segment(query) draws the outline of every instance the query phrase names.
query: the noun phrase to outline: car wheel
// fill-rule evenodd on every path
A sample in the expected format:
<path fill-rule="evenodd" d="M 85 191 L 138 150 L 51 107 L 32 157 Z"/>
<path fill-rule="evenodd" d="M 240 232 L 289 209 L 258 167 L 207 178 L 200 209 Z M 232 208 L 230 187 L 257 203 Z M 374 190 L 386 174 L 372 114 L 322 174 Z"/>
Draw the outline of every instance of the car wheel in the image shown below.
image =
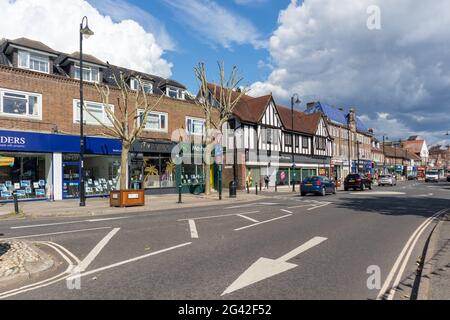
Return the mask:
<path fill-rule="evenodd" d="M 326 197 L 326 189 L 324 186 L 320 195 L 324 197 L 325 195 Z"/>
<path fill-rule="evenodd" d="M 336 194 L 337 192 L 336 187 L 334 187 L 333 192 L 333 194 Z"/>
<path fill-rule="evenodd" d="M 369 190 L 372 190 L 372 185 L 370 184 L 369 186 Z"/>
<path fill-rule="evenodd" d="M 361 191 L 365 191 L 365 187 L 364 183 L 362 183 L 360 189 Z"/>
<path fill-rule="evenodd" d="M 344 191 L 349 191 L 349 188 L 344 188 Z"/>

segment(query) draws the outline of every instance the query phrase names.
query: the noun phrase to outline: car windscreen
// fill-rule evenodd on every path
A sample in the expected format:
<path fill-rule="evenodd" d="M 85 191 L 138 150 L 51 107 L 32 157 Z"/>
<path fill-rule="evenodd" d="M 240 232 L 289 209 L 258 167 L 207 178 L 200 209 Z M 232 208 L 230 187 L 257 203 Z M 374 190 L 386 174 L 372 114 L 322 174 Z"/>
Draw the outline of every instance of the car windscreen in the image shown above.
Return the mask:
<path fill-rule="evenodd" d="M 322 181 L 322 178 L 320 177 L 314 176 L 312 177 L 308 177 L 304 179 L 305 184 L 306 183 L 313 182 Z"/>
<path fill-rule="evenodd" d="M 346 178 L 351 179 L 356 179 L 360 178 L 360 175 L 356 174 L 354 175 L 350 175 Z"/>

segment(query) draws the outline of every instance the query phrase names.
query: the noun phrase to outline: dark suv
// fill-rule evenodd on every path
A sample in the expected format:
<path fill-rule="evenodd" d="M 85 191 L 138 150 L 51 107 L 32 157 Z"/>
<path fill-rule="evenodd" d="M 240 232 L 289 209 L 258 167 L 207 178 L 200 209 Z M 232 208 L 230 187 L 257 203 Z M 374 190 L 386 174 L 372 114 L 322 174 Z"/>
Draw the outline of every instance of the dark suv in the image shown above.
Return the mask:
<path fill-rule="evenodd" d="M 347 191 L 350 189 L 359 190 L 363 191 L 367 188 L 372 191 L 372 180 L 366 176 L 361 174 L 350 174 L 345 178 L 344 185 L 344 190 Z"/>

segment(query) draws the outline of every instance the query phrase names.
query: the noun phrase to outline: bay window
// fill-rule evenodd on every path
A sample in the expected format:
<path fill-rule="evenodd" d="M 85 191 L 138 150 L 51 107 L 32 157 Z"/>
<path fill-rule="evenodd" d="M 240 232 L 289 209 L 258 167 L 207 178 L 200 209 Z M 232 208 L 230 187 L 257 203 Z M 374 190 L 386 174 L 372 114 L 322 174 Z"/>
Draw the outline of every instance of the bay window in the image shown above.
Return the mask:
<path fill-rule="evenodd" d="M 34 118 L 41 119 L 41 114 L 42 96 L 38 94 L 35 94 L 4 89 L 0 89 L 0 111 L 1 115 L 12 116 Z"/>
<path fill-rule="evenodd" d="M 18 64 L 19 68 L 28 69 L 44 73 L 49 73 L 49 57 L 44 55 L 41 55 L 36 53 L 32 53 L 28 51 L 19 50 L 18 55 Z"/>
<path fill-rule="evenodd" d="M 100 103 L 85 101 L 86 108 L 83 113 L 83 119 L 85 124 L 96 125 L 100 125 L 99 121 L 104 124 L 108 126 L 112 126 L 112 123 L 107 114 L 107 111 L 104 109 L 108 107 Z M 73 109 L 74 107 L 74 123 L 80 123 L 80 100 L 74 100 Z M 110 111 L 114 112 L 114 106 L 109 104 Z"/>

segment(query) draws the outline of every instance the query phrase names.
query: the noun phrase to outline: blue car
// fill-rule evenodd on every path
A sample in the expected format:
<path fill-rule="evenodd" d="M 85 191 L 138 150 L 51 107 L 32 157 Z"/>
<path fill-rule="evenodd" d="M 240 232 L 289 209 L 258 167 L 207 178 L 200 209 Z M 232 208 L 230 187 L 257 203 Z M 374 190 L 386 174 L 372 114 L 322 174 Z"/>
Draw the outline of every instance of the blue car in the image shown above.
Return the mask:
<path fill-rule="evenodd" d="M 327 177 L 319 176 L 313 176 L 305 178 L 301 185 L 301 196 L 305 196 L 310 193 L 317 194 L 317 195 L 326 196 L 326 194 L 336 194 L 336 186 L 334 182 Z"/>

